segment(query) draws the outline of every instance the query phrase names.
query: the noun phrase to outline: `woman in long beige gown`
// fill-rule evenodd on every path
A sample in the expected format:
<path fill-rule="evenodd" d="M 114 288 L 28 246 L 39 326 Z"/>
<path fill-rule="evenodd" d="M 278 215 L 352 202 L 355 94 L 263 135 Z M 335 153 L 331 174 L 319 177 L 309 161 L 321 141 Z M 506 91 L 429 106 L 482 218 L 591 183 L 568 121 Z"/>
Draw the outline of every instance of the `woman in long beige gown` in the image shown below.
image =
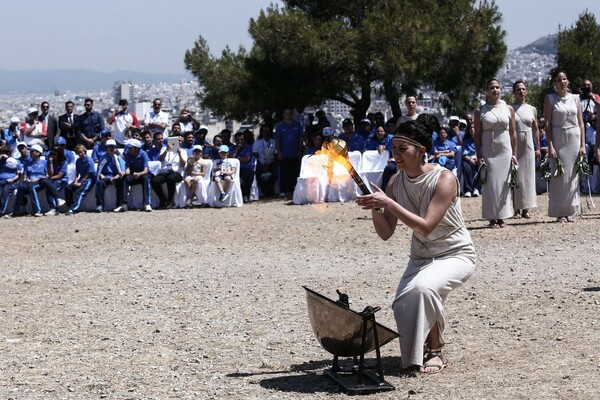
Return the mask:
<path fill-rule="evenodd" d="M 537 207 L 535 172 L 535 161 L 540 159 L 540 153 L 539 136 L 537 122 L 537 112 L 536 108 L 526 103 L 527 88 L 523 81 L 516 81 L 513 85 L 513 94 L 515 97 L 515 102 L 512 106 L 515 113 L 515 120 L 517 140 L 517 159 L 519 167 L 517 177 L 518 186 L 514 188 L 513 197 L 515 211 L 514 218 L 530 218 L 529 209 Z"/>
<path fill-rule="evenodd" d="M 504 220 L 513 216 L 514 212 L 512 191 L 510 184 L 511 164 L 517 164 L 517 148 L 514 111 L 512 107 L 500 99 L 500 82 L 496 79 L 490 79 L 486 86 L 486 103 L 475 111 L 475 134 L 474 138 L 479 165 L 484 164 L 487 175 L 482 194 L 482 218 L 490 220 L 490 228 L 502 228 L 506 227 Z"/>
<path fill-rule="evenodd" d="M 569 93 L 568 88 L 569 82 L 565 71 L 558 71 L 553 78 L 556 92 L 546 96 L 544 106 L 544 116 L 547 122 L 546 131 L 551 167 L 551 171 L 556 171 L 558 158 L 565 168 L 563 174 L 550 180 L 549 187 L 548 216 L 556 217 L 558 222 L 574 222 L 574 216 L 580 213 L 580 203 L 578 175 L 575 165 L 579 153 L 585 155 L 585 133 L 579 96 Z"/>

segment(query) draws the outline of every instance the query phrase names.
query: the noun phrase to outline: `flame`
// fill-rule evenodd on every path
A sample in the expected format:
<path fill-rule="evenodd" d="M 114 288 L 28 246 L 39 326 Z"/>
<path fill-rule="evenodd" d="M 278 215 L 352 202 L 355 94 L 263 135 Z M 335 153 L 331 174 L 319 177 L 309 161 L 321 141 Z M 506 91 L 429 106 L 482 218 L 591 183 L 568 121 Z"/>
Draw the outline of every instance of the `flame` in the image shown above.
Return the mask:
<path fill-rule="evenodd" d="M 338 188 L 347 184 L 352 179 L 351 175 L 354 169 L 348 158 L 348 154 L 345 141 L 336 138 L 329 142 L 324 142 L 321 149 L 315 152 L 316 155 L 325 155 L 328 160 L 327 164 L 322 167 L 327 169 L 328 181 L 329 185 Z M 342 175 L 335 175 L 335 181 L 334 178 L 335 163 L 337 163 L 343 167 L 351 176 Z"/>

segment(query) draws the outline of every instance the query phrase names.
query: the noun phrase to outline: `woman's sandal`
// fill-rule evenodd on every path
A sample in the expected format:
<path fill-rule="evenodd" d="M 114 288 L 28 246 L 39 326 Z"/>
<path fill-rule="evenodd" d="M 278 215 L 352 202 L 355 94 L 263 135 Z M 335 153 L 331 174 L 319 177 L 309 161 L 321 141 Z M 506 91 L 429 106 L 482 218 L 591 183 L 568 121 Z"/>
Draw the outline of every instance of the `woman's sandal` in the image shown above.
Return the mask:
<path fill-rule="evenodd" d="M 523 210 L 521 214 L 522 217 L 526 219 L 530 219 L 531 217 L 530 212 L 529 214 L 528 210 Z"/>
<path fill-rule="evenodd" d="M 506 228 L 507 226 L 505 222 L 504 221 L 504 220 L 499 219 L 498 221 L 497 219 L 497 224 L 498 228 Z"/>
<path fill-rule="evenodd" d="M 564 223 L 567 222 L 567 218 L 565 217 L 559 217 L 556 222 L 560 223 Z"/>
<path fill-rule="evenodd" d="M 566 219 L 567 222 L 575 222 L 575 218 L 571 216 L 567 216 Z"/>
<path fill-rule="evenodd" d="M 447 360 L 443 356 L 441 352 L 442 347 L 434 349 L 428 351 L 427 360 L 419 370 L 422 374 L 436 374 L 442 371 L 447 365 Z M 428 372 L 427 369 L 432 369 Z"/>
<path fill-rule="evenodd" d="M 497 225 L 497 220 L 490 220 L 488 227 L 494 229 L 499 228 L 498 223 Z"/>
<path fill-rule="evenodd" d="M 514 215 L 513 218 L 516 219 L 520 219 L 522 216 L 520 212 L 520 210 L 516 210 Z"/>

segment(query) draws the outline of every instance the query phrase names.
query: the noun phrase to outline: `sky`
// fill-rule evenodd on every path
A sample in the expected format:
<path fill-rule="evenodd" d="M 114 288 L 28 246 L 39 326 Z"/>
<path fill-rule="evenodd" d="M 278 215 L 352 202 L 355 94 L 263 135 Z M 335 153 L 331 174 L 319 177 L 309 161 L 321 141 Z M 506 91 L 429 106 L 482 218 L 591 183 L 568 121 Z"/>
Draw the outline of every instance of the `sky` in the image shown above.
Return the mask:
<path fill-rule="evenodd" d="M 272 3 L 280 4 L 278 0 L 170 0 L 163 2 L 132 0 L 90 0 L 83 2 L 68 0 L 2 0 L 2 21 L 0 25 L 3 56 L 0 61 L 0 70 L 71 69 L 89 69 L 104 72 L 112 72 L 121 70 L 156 73 L 185 73 L 183 58 L 186 50 L 192 48 L 195 41 L 200 35 L 206 39 L 213 54 L 218 56 L 227 44 L 236 51 L 240 44 L 250 49 L 252 41 L 248 33 L 249 19 L 257 16 Z M 543 36 L 556 33 L 559 26 L 570 27 L 587 7 L 600 20 L 600 0 L 496 0 L 503 17 L 503 27 L 507 32 L 506 41 L 509 49 L 524 46 Z"/>

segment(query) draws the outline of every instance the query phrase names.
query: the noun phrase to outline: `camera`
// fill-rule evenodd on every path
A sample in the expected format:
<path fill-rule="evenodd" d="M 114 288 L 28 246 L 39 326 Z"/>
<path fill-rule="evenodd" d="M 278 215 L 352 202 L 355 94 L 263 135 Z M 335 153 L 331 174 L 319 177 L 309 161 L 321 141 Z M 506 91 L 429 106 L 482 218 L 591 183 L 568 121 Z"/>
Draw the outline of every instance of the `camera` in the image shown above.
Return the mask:
<path fill-rule="evenodd" d="M 580 96 L 581 100 L 588 100 L 592 97 L 590 97 L 591 88 L 589 87 L 582 87 L 580 90 L 581 92 Z"/>

